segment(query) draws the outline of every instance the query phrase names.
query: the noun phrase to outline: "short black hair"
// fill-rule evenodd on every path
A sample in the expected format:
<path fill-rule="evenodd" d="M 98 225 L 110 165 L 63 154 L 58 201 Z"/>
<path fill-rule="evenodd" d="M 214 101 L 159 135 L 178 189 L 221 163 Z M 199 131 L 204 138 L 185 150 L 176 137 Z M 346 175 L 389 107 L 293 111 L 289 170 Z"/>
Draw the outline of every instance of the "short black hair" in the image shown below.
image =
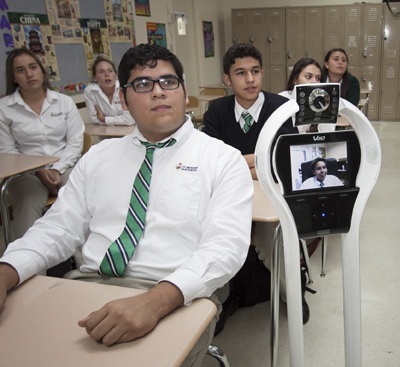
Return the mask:
<path fill-rule="evenodd" d="M 256 47 L 251 44 L 244 43 L 240 43 L 232 46 L 227 50 L 223 58 L 223 68 L 224 74 L 229 75 L 230 68 L 235 62 L 237 58 L 251 57 L 255 59 L 259 62 L 261 69 L 262 67 L 262 56 L 260 52 Z"/>
<path fill-rule="evenodd" d="M 158 45 L 140 44 L 129 49 L 123 56 L 118 68 L 118 77 L 120 84 L 126 98 L 126 88 L 123 86 L 127 84 L 131 71 L 138 66 L 143 67 L 155 68 L 159 59 L 171 63 L 172 66 L 185 91 L 183 67 L 177 56 L 164 47 Z"/>

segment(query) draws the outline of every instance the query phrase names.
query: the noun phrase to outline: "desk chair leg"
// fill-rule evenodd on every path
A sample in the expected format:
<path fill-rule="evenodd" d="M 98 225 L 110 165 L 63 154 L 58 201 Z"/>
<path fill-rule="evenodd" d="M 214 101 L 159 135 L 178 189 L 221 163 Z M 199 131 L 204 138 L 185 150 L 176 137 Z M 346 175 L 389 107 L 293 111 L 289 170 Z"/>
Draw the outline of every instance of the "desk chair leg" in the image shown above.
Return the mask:
<path fill-rule="evenodd" d="M 279 304 L 280 282 L 280 237 L 280 232 L 281 228 L 279 223 L 274 230 L 274 234 L 272 250 L 271 273 L 271 319 L 270 342 L 271 363 L 271 367 L 277 367 L 278 347 L 279 316 Z"/>
<path fill-rule="evenodd" d="M 311 275 L 310 261 L 308 251 L 307 245 L 305 240 L 301 239 L 300 240 L 302 248 L 302 254 L 304 258 L 304 260 L 308 275 L 308 283 L 310 284 L 314 283 L 313 282 Z"/>
<path fill-rule="evenodd" d="M 321 246 L 321 272 L 320 276 L 323 277 L 325 277 L 325 272 L 326 254 L 327 250 L 328 240 L 326 236 L 324 236 L 322 237 Z"/>
<path fill-rule="evenodd" d="M 229 363 L 226 356 L 220 348 L 214 345 L 209 345 L 208 347 L 207 354 L 208 354 L 218 360 L 220 367 L 230 367 Z"/>

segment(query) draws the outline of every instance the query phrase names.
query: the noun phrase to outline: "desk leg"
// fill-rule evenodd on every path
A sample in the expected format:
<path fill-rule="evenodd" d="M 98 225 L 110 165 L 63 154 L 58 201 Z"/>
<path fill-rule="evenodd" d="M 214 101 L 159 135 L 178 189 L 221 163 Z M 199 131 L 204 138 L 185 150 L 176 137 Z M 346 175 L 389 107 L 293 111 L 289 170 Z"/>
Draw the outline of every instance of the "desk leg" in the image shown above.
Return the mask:
<path fill-rule="evenodd" d="M 278 222 L 274 230 L 274 236 L 272 250 L 271 273 L 271 325 L 270 342 L 271 364 L 272 367 L 276 367 L 277 365 L 278 348 L 279 314 L 279 303 L 280 281 L 280 233 L 281 227 Z"/>
<path fill-rule="evenodd" d="M 0 184 L 0 209 L 1 217 L 4 229 L 4 234 L 5 244 L 6 248 L 7 246 L 11 241 L 11 233 L 9 213 L 8 207 L 7 196 L 7 189 L 8 185 L 14 178 L 19 176 L 13 176 L 11 177 L 5 178 Z"/>

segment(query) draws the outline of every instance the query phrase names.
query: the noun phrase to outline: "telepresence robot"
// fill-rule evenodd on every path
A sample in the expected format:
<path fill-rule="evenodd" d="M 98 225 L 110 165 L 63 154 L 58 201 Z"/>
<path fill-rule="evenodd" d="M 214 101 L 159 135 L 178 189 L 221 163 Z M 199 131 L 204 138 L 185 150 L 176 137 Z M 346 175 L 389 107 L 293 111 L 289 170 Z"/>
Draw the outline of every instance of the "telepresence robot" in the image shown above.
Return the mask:
<path fill-rule="evenodd" d="M 291 367 L 304 366 L 304 348 L 301 293 L 299 239 L 340 233 L 342 238 L 343 291 L 344 307 L 345 359 L 345 367 L 362 367 L 360 270 L 359 263 L 359 231 L 361 218 L 365 205 L 378 176 L 381 162 L 381 153 L 379 140 L 368 119 L 354 105 L 340 98 L 340 84 L 313 84 L 296 86 L 295 91 L 296 100 L 289 100 L 272 114 L 261 131 L 256 148 L 256 170 L 261 186 L 272 202 L 279 216 L 283 243 L 286 280 L 290 357 Z M 302 155 L 315 157 L 322 156 L 327 158 L 334 157 L 339 164 L 338 172 L 342 175 L 340 185 L 305 189 L 295 176 L 299 174 L 298 160 Z M 328 123 L 336 123 L 338 113 L 349 121 L 353 130 L 287 135 L 278 138 L 273 146 L 274 137 L 281 126 L 287 119 L 293 118 L 294 125 Z M 277 255 L 273 255 L 272 275 L 273 281 L 271 300 L 271 365 L 276 367 L 277 357 L 277 335 L 279 295 L 279 247 L 277 239 L 274 246 Z M 278 184 L 274 181 L 273 172 L 277 175 Z"/>

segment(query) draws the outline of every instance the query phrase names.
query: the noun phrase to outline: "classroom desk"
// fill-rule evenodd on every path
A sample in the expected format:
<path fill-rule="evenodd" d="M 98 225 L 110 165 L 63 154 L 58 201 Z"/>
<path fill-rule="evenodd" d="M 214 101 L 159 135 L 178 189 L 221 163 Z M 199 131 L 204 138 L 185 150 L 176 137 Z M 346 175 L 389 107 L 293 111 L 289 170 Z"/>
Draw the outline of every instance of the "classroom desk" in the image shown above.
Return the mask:
<path fill-rule="evenodd" d="M 1 207 L 0 212 L 4 228 L 5 245 L 7 246 L 11 241 L 10 223 L 7 198 L 7 188 L 9 184 L 13 179 L 21 174 L 34 172 L 46 166 L 59 160 L 59 157 L 45 156 L 35 156 L 19 154 L 0 153 L 0 201 Z"/>
<path fill-rule="evenodd" d="M 85 132 L 93 136 L 106 137 L 123 137 L 132 133 L 137 125 L 116 125 L 112 126 L 96 124 L 92 123 L 85 123 Z"/>
<path fill-rule="evenodd" d="M 234 93 L 233 92 L 232 87 L 227 85 L 223 83 L 219 83 L 221 84 L 212 84 L 199 86 L 200 89 L 224 89 L 226 94 L 226 95 L 230 95 Z"/>
<path fill-rule="evenodd" d="M 34 367 L 49 367 L 92 366 L 105 367 L 121 365 L 147 367 L 176 367 L 180 366 L 198 339 L 217 312 L 215 304 L 205 298 L 196 300 L 189 306 L 179 308 L 161 320 L 154 330 L 145 336 L 134 341 L 108 347 L 95 341 L 87 335 L 86 330 L 77 325 L 78 321 L 111 300 L 132 296 L 144 291 L 134 289 L 80 281 L 40 276 L 35 276 L 17 288 L 10 292 L 4 309 L 0 315 L 0 331 L 1 359 L 7 367 L 29 366 Z"/>

